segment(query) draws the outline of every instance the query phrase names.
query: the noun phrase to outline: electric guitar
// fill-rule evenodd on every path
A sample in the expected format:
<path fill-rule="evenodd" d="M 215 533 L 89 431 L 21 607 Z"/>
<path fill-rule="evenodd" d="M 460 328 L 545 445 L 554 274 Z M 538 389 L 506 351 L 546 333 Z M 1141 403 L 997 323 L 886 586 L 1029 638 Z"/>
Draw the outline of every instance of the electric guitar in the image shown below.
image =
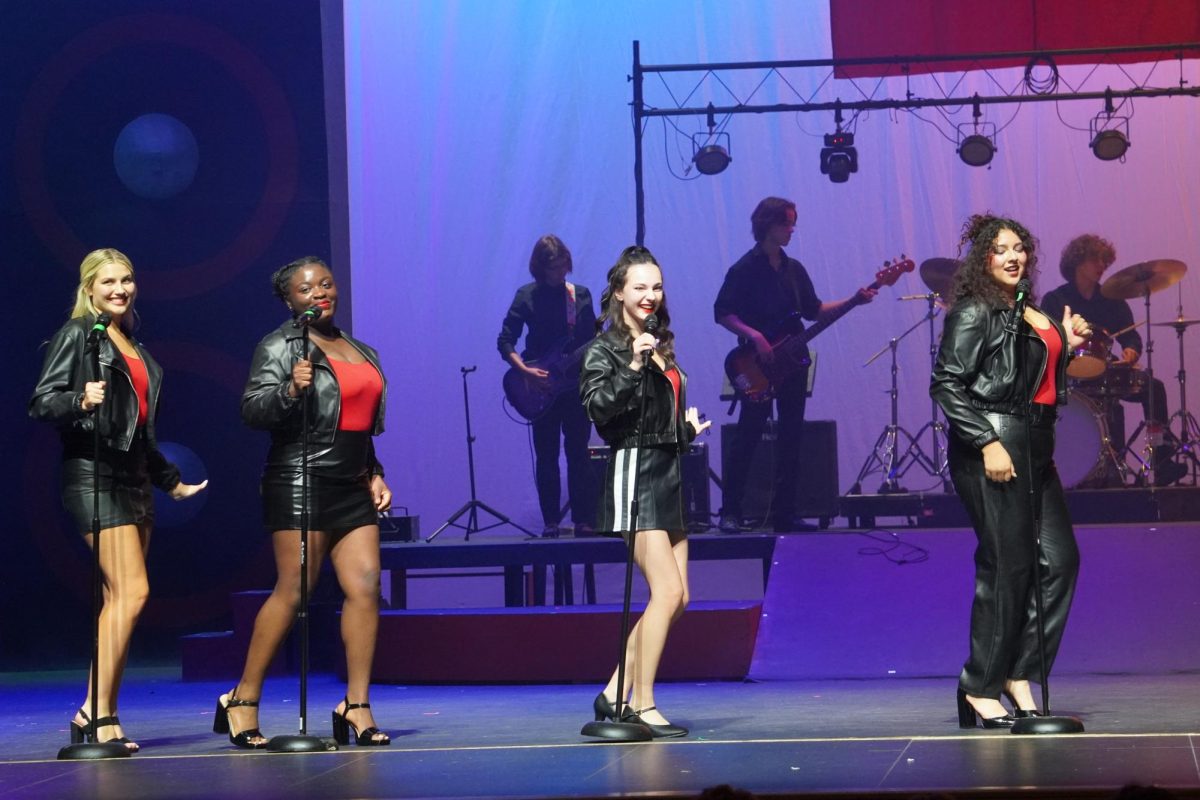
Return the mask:
<path fill-rule="evenodd" d="M 551 349 L 551 355 L 524 362 L 529 367 L 544 369 L 549 373 L 546 379 L 538 379 L 527 374 L 515 366 L 509 368 L 503 377 L 503 388 L 507 401 L 522 417 L 531 422 L 542 416 L 560 395 L 568 391 L 578 391 L 578 376 L 575 370 L 591 340 L 570 351 L 562 351 L 560 346 Z"/>
<path fill-rule="evenodd" d="M 753 342 L 746 342 L 731 350 L 725 360 L 725 370 L 733 386 L 741 396 L 752 402 L 764 402 L 772 398 L 776 387 L 788 378 L 809 367 L 812 361 L 806 344 L 855 307 L 865 302 L 857 293 L 836 312 L 805 328 L 799 312 L 789 315 L 769 337 L 773 359 L 769 362 L 761 362 Z M 866 288 L 874 289 L 894 285 L 902 274 L 914 271 L 915 263 L 902 255 L 899 260 L 885 263 L 875 276 L 875 281 Z"/>

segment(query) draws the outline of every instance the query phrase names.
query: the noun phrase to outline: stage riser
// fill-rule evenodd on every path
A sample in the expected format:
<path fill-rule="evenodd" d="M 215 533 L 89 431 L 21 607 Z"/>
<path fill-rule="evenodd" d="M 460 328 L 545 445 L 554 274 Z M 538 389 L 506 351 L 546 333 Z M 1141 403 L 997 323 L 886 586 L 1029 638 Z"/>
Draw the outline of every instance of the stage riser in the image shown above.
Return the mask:
<path fill-rule="evenodd" d="M 1068 490 L 1066 494 L 1069 511 L 1075 524 L 1126 523 L 1200 520 L 1200 489 L 1193 487 L 1169 487 L 1155 490 L 1135 488 L 1092 490 Z M 970 524 L 960 499 L 953 493 L 911 493 L 848 495 L 841 497 L 841 514 L 847 518 L 851 527 L 869 527 L 873 518 L 909 517 L 918 527 L 962 527 Z"/>
<path fill-rule="evenodd" d="M 620 608 L 614 605 L 579 608 L 482 609 L 477 612 L 389 611 L 381 615 L 373 680 L 382 683 L 600 682 L 607 680 L 616 662 L 620 629 Z M 761 603 L 695 603 L 672 628 L 658 676 L 668 680 L 731 680 L 745 678 L 749 672 L 761 613 Z M 339 674 L 344 677 L 344 659 L 338 659 Z M 631 615 L 631 626 L 640 615 Z"/>

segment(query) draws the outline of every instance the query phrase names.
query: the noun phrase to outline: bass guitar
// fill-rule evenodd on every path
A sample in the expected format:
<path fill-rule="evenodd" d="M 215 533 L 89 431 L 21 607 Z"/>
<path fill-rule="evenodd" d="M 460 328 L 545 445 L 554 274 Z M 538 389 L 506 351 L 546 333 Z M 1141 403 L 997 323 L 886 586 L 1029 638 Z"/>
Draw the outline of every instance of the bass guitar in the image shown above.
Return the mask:
<path fill-rule="evenodd" d="M 806 329 L 799 313 L 790 314 L 769 338 L 773 358 L 769 361 L 762 361 L 752 342 L 746 342 L 731 350 L 725 360 L 725 371 L 733 386 L 741 396 L 752 402 L 764 402 L 772 399 L 776 387 L 792 376 L 808 368 L 812 364 L 807 343 L 854 308 L 866 302 L 857 294 L 837 310 Z M 887 262 L 875 275 L 875 280 L 867 288 L 876 290 L 884 286 L 894 285 L 902 274 L 914 271 L 915 263 L 902 255 L 899 260 Z"/>
<path fill-rule="evenodd" d="M 508 403 L 525 419 L 531 422 L 542 416 L 560 395 L 568 391 L 578 391 L 578 375 L 575 369 L 590 344 L 590 340 L 571 351 L 562 351 L 560 347 L 552 348 L 551 355 L 524 362 L 529 367 L 544 369 L 548 374 L 547 379 L 539 379 L 527 374 L 515 366 L 508 369 L 503 377 L 503 389 Z"/>

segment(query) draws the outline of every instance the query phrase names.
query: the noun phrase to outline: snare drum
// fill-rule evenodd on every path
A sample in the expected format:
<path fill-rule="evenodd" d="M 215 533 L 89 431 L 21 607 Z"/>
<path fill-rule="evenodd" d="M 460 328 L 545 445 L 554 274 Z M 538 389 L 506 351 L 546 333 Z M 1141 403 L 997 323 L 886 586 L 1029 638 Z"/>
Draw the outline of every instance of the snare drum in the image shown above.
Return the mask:
<path fill-rule="evenodd" d="M 1109 433 L 1101 406 L 1077 389 L 1071 389 L 1068 393 L 1068 404 L 1058 407 L 1058 419 L 1056 424 L 1054 461 L 1064 488 L 1070 488 L 1098 483 L 1105 475 Z"/>
<path fill-rule="evenodd" d="M 1115 363 L 1110 365 L 1104 377 L 1103 382 L 1109 394 L 1119 398 L 1125 398 L 1140 393 L 1145 389 L 1147 377 L 1145 372 L 1133 365 L 1124 363 Z"/>
<path fill-rule="evenodd" d="M 1109 365 L 1112 343 L 1112 339 L 1096 331 L 1091 339 L 1084 342 L 1082 346 L 1072 351 L 1072 358 L 1068 364 L 1067 371 L 1068 376 L 1082 380 L 1086 380 L 1098 378 L 1104 374 Z"/>

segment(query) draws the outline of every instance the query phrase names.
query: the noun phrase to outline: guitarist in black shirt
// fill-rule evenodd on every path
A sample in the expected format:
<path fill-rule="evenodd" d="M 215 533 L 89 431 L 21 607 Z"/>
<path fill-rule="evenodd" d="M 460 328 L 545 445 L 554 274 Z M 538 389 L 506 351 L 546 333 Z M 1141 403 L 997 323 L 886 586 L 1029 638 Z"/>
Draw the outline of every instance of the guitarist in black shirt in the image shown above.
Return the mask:
<path fill-rule="evenodd" d="M 503 382 L 510 404 L 532 422 L 538 497 L 544 524 L 543 536 L 556 537 L 559 531 L 561 486 L 559 463 L 559 438 L 561 434 L 566 455 L 569 501 L 576 535 L 587 535 L 594 524 L 597 482 L 589 461 L 588 444 L 592 426 L 581 404 L 578 389 L 579 359 L 595 332 L 595 316 L 589 289 L 565 280 L 572 269 L 571 252 L 557 236 L 545 235 L 535 243 L 528 268 L 535 281 L 518 289 L 505 318 L 496 344 L 503 359 L 512 366 Z M 518 353 L 515 346 L 527 326 L 524 352 Z"/>
<path fill-rule="evenodd" d="M 769 362 L 773 357 L 772 340 L 785 332 L 788 324 L 797 325 L 799 316 L 810 320 L 841 314 L 845 305 L 871 302 L 878 290 L 868 286 L 846 300 L 822 303 L 804 266 L 782 250 L 790 241 L 798 218 L 794 202 L 771 196 L 760 202 L 750 218 L 756 245 L 729 269 L 714 305 L 715 321 L 738 336 L 740 341 L 752 343 L 760 361 Z M 771 523 L 777 532 L 794 530 L 795 495 L 806 401 L 807 367 L 801 367 L 777 384 L 772 384 L 770 394 L 752 399 L 740 392 L 742 403 L 728 474 L 723 475 L 723 501 L 719 528 L 724 532 L 741 531 L 742 503 L 750 462 L 771 411 L 772 396 L 777 404 L 778 416 Z"/>

